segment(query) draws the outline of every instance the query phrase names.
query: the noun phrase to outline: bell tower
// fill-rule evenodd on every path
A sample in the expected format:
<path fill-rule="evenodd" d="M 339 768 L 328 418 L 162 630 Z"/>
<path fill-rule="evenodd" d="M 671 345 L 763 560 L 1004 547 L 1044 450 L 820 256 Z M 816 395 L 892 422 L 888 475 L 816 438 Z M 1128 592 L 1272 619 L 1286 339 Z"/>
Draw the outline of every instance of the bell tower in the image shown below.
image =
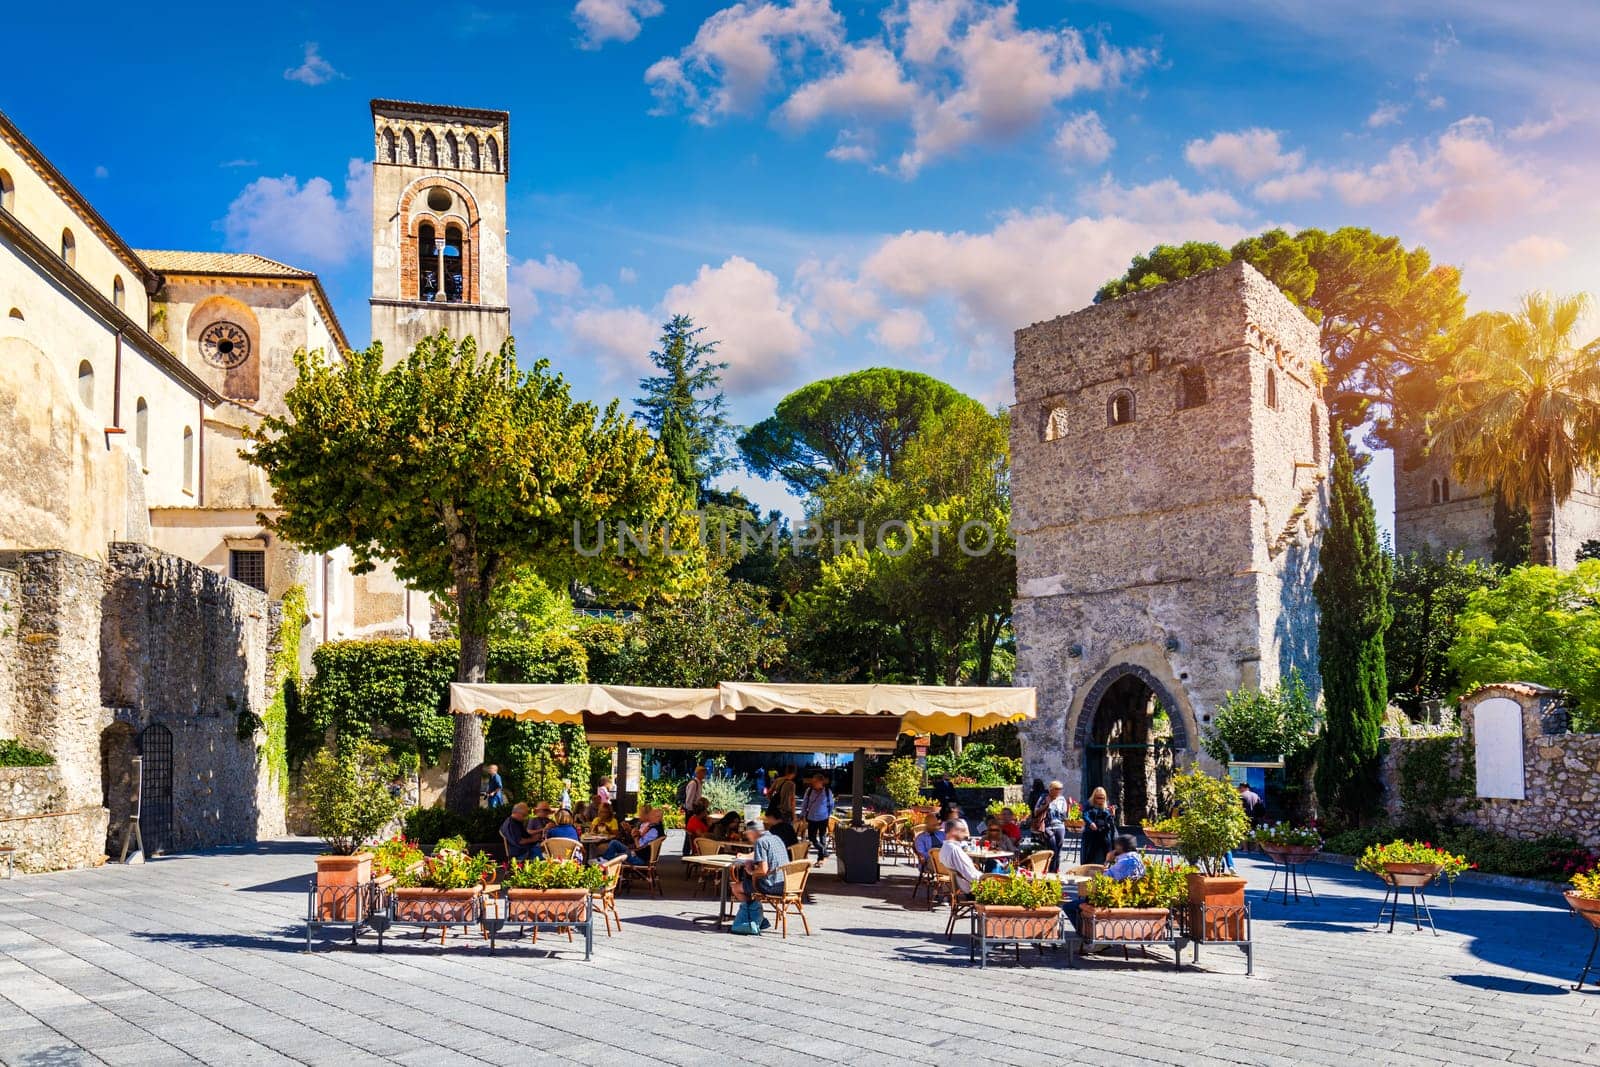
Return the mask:
<path fill-rule="evenodd" d="M 509 309 L 507 305 L 506 186 L 509 167 L 509 112 L 373 99 L 373 278 L 370 302 L 372 339 L 383 342 L 389 361 L 397 360 L 424 336 L 446 329 L 453 337 L 475 336 L 481 349 L 496 349 L 509 334 Z"/>

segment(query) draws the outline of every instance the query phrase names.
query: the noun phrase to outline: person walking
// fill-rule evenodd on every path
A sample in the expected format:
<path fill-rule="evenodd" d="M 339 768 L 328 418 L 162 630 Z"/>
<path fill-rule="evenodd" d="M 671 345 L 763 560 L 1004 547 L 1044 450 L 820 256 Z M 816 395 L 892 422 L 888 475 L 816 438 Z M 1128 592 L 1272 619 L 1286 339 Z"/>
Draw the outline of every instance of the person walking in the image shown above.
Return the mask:
<path fill-rule="evenodd" d="M 821 866 L 828 856 L 828 825 L 836 807 L 834 794 L 829 787 L 827 773 L 818 771 L 811 776 L 811 782 L 802 801 L 802 814 L 807 823 L 807 836 L 817 855 L 815 866 Z"/>
<path fill-rule="evenodd" d="M 781 775 L 773 783 L 770 790 L 769 801 L 766 811 L 785 822 L 792 822 L 795 814 L 795 796 L 798 768 L 791 763 L 785 767 Z"/>
<path fill-rule="evenodd" d="M 702 795 L 704 780 L 707 772 L 705 765 L 697 765 L 685 785 L 683 797 L 683 809 L 686 814 L 694 809 Z"/>
<path fill-rule="evenodd" d="M 1058 872 L 1060 854 L 1065 842 L 1065 821 L 1069 806 L 1063 794 L 1063 783 L 1053 780 L 1033 813 L 1034 829 L 1044 835 L 1052 852 L 1048 868 L 1050 872 Z"/>
<path fill-rule="evenodd" d="M 493 808 L 503 805 L 506 801 L 503 782 L 497 764 L 487 764 L 484 769 L 485 776 L 481 791 L 481 795 L 487 807 Z"/>

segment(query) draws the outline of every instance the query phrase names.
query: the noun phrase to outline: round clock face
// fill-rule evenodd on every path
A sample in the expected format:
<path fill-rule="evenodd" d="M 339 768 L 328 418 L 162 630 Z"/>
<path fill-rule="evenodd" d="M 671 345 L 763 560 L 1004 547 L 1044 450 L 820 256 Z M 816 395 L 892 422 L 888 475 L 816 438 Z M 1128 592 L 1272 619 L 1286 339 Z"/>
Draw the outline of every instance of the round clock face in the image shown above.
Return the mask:
<path fill-rule="evenodd" d="M 250 355 L 250 339 L 242 328 L 232 322 L 220 321 L 209 325 L 200 336 L 199 343 L 202 356 L 209 363 L 220 368 L 229 369 L 240 366 Z"/>

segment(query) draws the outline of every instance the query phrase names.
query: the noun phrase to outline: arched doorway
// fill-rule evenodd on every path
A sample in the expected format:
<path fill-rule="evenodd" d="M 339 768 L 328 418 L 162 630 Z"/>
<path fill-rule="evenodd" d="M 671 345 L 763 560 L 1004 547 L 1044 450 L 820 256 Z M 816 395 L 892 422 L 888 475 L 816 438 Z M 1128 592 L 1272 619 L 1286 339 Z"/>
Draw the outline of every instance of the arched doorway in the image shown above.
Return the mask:
<path fill-rule="evenodd" d="M 147 857 L 172 851 L 173 832 L 173 735 L 167 727 L 159 723 L 147 726 L 139 735 L 139 745 L 142 758 L 142 781 L 139 805 L 141 835 Z"/>
<path fill-rule="evenodd" d="M 1173 697 L 1149 671 L 1131 664 L 1109 669 L 1088 693 L 1080 714 L 1076 741 L 1084 759 L 1084 796 L 1103 786 L 1123 825 L 1142 825 L 1160 819 L 1171 807 L 1171 779 L 1176 768 L 1178 751 L 1188 748 L 1187 733 Z"/>
<path fill-rule="evenodd" d="M 125 722 L 114 722 L 102 732 L 100 743 L 102 790 L 103 804 L 109 812 L 107 845 L 106 850 L 108 856 L 117 857 L 123 837 L 128 833 L 136 801 L 137 785 L 134 776 L 135 767 L 134 760 L 139 753 L 132 727 Z"/>

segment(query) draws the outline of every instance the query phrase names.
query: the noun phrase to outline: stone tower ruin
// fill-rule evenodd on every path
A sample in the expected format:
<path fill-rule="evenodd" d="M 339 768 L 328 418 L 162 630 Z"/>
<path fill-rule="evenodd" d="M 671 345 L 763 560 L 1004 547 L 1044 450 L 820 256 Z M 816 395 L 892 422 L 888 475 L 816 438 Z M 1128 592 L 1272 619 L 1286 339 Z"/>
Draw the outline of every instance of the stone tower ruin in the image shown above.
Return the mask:
<path fill-rule="evenodd" d="M 1013 528 L 1017 539 L 1018 597 L 1015 606 L 1018 683 L 1038 687 L 1039 718 L 1023 726 L 1028 777 L 1063 780 L 1068 795 L 1082 797 L 1103 784 L 1130 824 L 1156 817 L 1166 806 L 1167 777 L 1200 756 L 1201 734 L 1227 691 L 1274 684 L 1295 667 L 1317 693 L 1317 616 L 1312 591 L 1326 506 L 1329 426 L 1321 397 L 1318 329 L 1278 289 L 1247 264 L 1237 263 L 1016 331 L 1012 455 Z"/>

